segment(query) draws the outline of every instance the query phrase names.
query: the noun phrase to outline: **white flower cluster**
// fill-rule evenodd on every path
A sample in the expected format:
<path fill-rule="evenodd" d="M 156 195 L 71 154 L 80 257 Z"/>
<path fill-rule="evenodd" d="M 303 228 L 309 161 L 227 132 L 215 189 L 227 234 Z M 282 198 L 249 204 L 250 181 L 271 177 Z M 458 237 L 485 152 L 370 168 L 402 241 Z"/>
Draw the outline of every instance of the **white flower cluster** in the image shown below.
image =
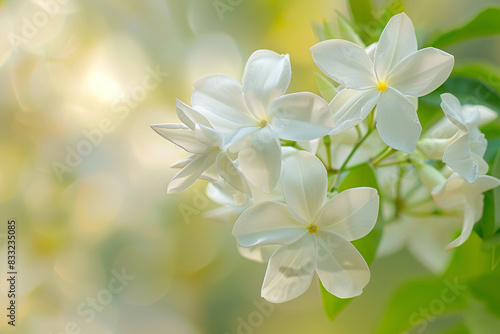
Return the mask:
<path fill-rule="evenodd" d="M 248 60 L 241 84 L 230 77 L 219 75 L 208 76 L 195 82 L 190 106 L 178 100 L 175 107 L 182 124 L 161 124 L 152 126 L 159 134 L 192 155 L 171 167 L 181 169 L 169 183 L 168 193 L 182 192 L 198 179 L 209 180 L 208 195 L 224 206 L 208 214 L 221 217 L 233 216 L 236 220 L 233 231 L 242 255 L 253 260 L 269 262 L 262 289 L 262 296 L 271 302 L 284 302 L 299 296 L 308 288 L 316 272 L 326 290 L 337 297 L 348 298 L 360 295 L 371 277 L 368 265 L 351 242 L 368 234 L 375 226 L 379 212 L 379 196 L 376 189 L 368 187 L 353 188 L 338 193 L 337 186 L 349 170 L 364 164 L 376 167 L 379 179 L 383 174 L 383 167 L 409 165 L 421 177 L 409 181 L 430 189 L 434 203 L 454 214 L 457 208 L 463 215 L 462 234 L 448 248 L 459 246 L 468 239 L 474 224 L 482 217 L 483 192 L 499 185 L 500 181 L 486 174 L 489 165 L 483 160 L 487 142 L 479 127 L 495 118 L 496 113 L 483 106 L 461 106 L 457 98 L 450 94 L 443 94 L 441 106 L 446 118 L 436 124 L 420 138 L 422 129 L 417 114 L 417 98 L 430 93 L 444 83 L 452 71 L 454 59 L 450 54 L 431 47 L 418 50 L 413 23 L 403 12 L 392 18 L 383 31 L 378 42 L 365 49 L 348 41 L 337 39 L 323 41 L 311 48 L 314 61 L 325 74 L 339 84 L 337 94 L 329 103 L 319 96 L 306 92 L 286 94 L 291 78 L 290 57 L 265 50 L 256 51 Z M 442 162 L 446 167 L 439 171 L 426 162 L 432 159 Z M 387 236 L 392 235 L 389 230 L 381 244 L 388 243 Z M 393 220 L 402 218 L 398 211 Z"/>

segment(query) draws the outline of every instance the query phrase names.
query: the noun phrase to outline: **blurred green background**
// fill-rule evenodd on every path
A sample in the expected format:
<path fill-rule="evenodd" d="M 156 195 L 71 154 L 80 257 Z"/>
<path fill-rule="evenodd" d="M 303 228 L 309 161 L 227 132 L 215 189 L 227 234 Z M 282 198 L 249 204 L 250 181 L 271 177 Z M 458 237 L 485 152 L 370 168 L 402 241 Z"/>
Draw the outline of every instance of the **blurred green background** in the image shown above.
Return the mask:
<path fill-rule="evenodd" d="M 362 296 L 353 301 L 332 324 L 324 314 L 317 282 L 304 295 L 288 303 L 271 306 L 259 297 L 266 266 L 243 259 L 237 252 L 230 225 L 204 219 L 203 212 L 216 206 L 205 197 L 203 180 L 181 195 L 166 195 L 166 186 L 175 171 L 168 166 L 186 156 L 151 130 L 149 124 L 176 122 L 175 97 L 188 103 L 194 79 L 210 74 L 226 74 L 240 79 L 247 58 L 258 48 L 290 54 L 293 74 L 289 92 L 308 91 L 318 93 L 313 74 L 318 71 L 308 49 L 319 41 L 311 24 L 326 19 L 333 23 L 336 10 L 349 18 L 348 4 L 342 0 L 301 1 L 295 0 L 105 0 L 0 0 L 0 154 L 0 209 L 2 222 L 15 217 L 18 223 L 19 310 L 17 328 L 10 328 L 1 312 L 0 333 L 86 333 L 99 334 L 176 333 L 246 333 L 373 333 L 384 320 L 386 308 L 402 284 L 414 280 L 431 280 L 435 277 L 405 251 L 374 261 L 371 281 Z M 401 3 L 417 28 L 419 42 L 427 41 L 436 34 L 465 24 L 486 6 L 500 5 L 500 1 L 408 0 Z M 463 42 L 442 48 L 455 56 L 457 65 L 472 60 L 500 65 L 500 37 L 493 36 Z M 462 325 L 463 313 L 446 310 L 446 316 L 428 322 L 423 333 L 443 333 L 449 328 L 457 328 L 454 333 L 469 333 Z M 464 263 L 475 263 L 480 239 L 474 235 L 462 253 Z M 117 271 L 133 276 L 118 293 L 107 293 Z M 465 321 L 481 321 L 482 309 L 472 301 L 466 309 L 474 314 Z M 2 276 L 0 305 L 6 305 L 7 282 Z M 1 224 L 2 248 L 0 258 L 4 259 L 7 224 Z M 383 13 L 386 1 L 376 1 L 375 14 Z M 84 152 L 80 158 L 73 153 Z"/>

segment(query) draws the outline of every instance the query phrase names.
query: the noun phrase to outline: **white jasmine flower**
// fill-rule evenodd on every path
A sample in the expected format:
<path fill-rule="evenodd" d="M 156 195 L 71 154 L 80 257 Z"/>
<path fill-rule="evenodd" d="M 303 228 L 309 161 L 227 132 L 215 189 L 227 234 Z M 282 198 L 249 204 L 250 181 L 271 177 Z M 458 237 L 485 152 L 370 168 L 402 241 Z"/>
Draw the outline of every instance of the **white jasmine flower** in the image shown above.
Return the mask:
<path fill-rule="evenodd" d="M 330 104 L 334 114 L 335 124 L 332 134 L 338 134 L 360 123 L 376 105 L 376 126 L 381 137 L 387 145 L 411 154 L 416 146 L 422 129 L 418 119 L 415 106 L 408 97 L 416 98 L 430 93 L 442 84 L 448 77 L 453 67 L 454 57 L 445 52 L 434 48 L 426 48 L 417 51 L 417 42 L 412 21 L 402 12 L 391 18 L 380 37 L 372 60 L 364 49 L 348 41 L 335 39 L 320 42 L 311 48 L 314 60 L 322 71 L 345 88 L 337 94 Z"/>
<path fill-rule="evenodd" d="M 301 151 L 289 157 L 283 167 L 282 185 L 286 204 L 274 202 L 262 202 L 247 209 L 236 221 L 233 232 L 241 246 L 248 247 L 268 245 L 281 245 L 270 258 L 262 290 L 262 296 L 272 302 L 285 302 L 302 294 L 309 286 L 316 271 L 325 288 L 331 293 L 341 298 L 348 298 L 360 295 L 370 276 L 369 268 L 363 258 L 350 242 L 366 235 L 371 231 L 377 220 L 379 201 L 376 189 L 370 188 L 348 189 L 326 202 L 327 188 L 327 173 L 319 159 L 307 152 Z"/>
<path fill-rule="evenodd" d="M 174 164 L 170 167 L 181 169 L 172 179 L 169 183 L 168 188 L 168 193 L 174 193 L 183 191 L 193 184 L 199 178 L 203 178 L 211 180 L 217 180 L 220 176 L 232 186 L 242 192 L 249 194 L 249 188 L 246 180 L 237 167 L 230 158 L 223 146 L 223 142 L 224 134 L 214 129 L 211 123 L 202 115 L 177 99 L 176 104 L 176 110 L 179 118 L 183 123 L 169 123 L 152 125 L 152 128 L 163 137 L 185 151 L 191 153 L 189 157 Z"/>
<path fill-rule="evenodd" d="M 435 187 L 432 191 L 432 195 L 436 203 L 444 209 L 462 208 L 464 215 L 461 235 L 446 247 L 447 250 L 461 245 L 468 239 L 472 231 L 474 224 L 482 217 L 483 209 L 484 192 L 500 185 L 500 181 L 494 177 L 486 175 L 480 175 L 475 182 L 469 183 L 461 176 L 457 173 L 453 173 L 444 183 Z"/>
<path fill-rule="evenodd" d="M 419 144 L 419 149 L 430 158 L 435 159 L 440 159 L 451 168 L 462 176 L 470 183 L 474 182 L 480 174 L 485 174 L 488 169 L 488 165 L 483 158 L 487 145 L 487 141 L 483 133 L 479 130 L 479 126 L 488 122 L 496 118 L 496 113 L 490 109 L 482 106 L 474 106 L 468 105 L 462 107 L 458 99 L 451 94 L 447 93 L 441 95 L 442 102 L 441 106 L 449 123 L 440 122 L 438 126 L 432 129 Z M 453 130 L 450 130 L 450 125 Z"/>
<path fill-rule="evenodd" d="M 333 125 L 333 118 L 328 103 L 313 93 L 296 93 L 284 95 L 291 80 L 291 67 L 288 55 L 280 55 L 272 51 L 260 50 L 254 53 L 247 62 L 242 85 L 232 78 L 221 75 L 208 76 L 195 82 L 195 87 L 191 100 L 192 106 L 203 114 L 214 126 L 216 130 L 233 131 L 225 137 L 225 143 L 231 152 L 237 152 L 239 166 L 248 180 L 264 191 L 270 192 L 276 185 L 280 174 L 282 161 L 280 139 L 300 141 L 318 138 L 327 134 Z"/>

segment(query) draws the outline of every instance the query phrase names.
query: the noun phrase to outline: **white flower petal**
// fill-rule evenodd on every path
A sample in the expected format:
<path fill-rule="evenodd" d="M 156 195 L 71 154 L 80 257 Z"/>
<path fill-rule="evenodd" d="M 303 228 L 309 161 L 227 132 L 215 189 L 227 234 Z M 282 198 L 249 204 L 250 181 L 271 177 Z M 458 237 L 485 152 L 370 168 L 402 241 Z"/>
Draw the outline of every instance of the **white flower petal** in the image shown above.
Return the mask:
<path fill-rule="evenodd" d="M 365 48 L 365 51 L 368 55 L 373 62 L 374 60 L 374 58 L 375 52 L 377 48 L 378 43 L 376 41 Z"/>
<path fill-rule="evenodd" d="M 188 127 L 183 124 L 172 124 L 168 123 L 166 124 L 156 124 L 151 126 L 157 133 L 177 146 L 186 151 L 192 153 L 200 154 L 205 152 L 209 149 L 205 144 L 201 143 L 195 138 L 194 131 Z"/>
<path fill-rule="evenodd" d="M 452 70 L 454 63 L 454 57 L 446 52 L 433 48 L 426 48 L 418 51 L 405 58 L 396 65 L 388 75 L 387 84 L 395 88 L 404 94 L 409 96 L 418 97 L 426 95 L 433 91 L 446 81 Z"/>
<path fill-rule="evenodd" d="M 237 249 L 241 256 L 252 261 L 262 263 L 267 263 L 272 255 L 280 246 L 272 245 L 259 246 L 249 247 L 244 247 L 238 244 L 237 245 Z"/>
<path fill-rule="evenodd" d="M 450 250 L 463 244 L 469 237 L 472 231 L 473 227 L 475 223 L 474 214 L 474 210 L 468 205 L 464 205 L 464 216 L 462 226 L 462 230 L 460 236 L 456 239 L 446 246 L 446 250 Z"/>
<path fill-rule="evenodd" d="M 320 146 L 320 144 L 322 141 L 322 139 L 321 138 L 317 138 L 317 139 L 309 141 L 302 141 L 298 142 L 299 145 L 307 151 L 313 154 L 315 154 L 317 153 Z M 283 147 L 283 151 L 285 148 L 287 147 Z"/>
<path fill-rule="evenodd" d="M 199 178 L 199 179 L 206 180 L 214 182 L 219 180 L 220 178 L 220 176 L 215 164 L 213 164 L 205 170 Z"/>
<path fill-rule="evenodd" d="M 286 302 L 299 296 L 308 289 L 314 276 L 314 271 L 316 267 L 316 244 L 313 236 L 309 233 L 296 242 L 290 245 L 280 247 L 270 258 L 261 293 L 263 298 L 271 302 L 277 303 Z"/>
<path fill-rule="evenodd" d="M 308 232 L 307 226 L 296 218 L 288 209 L 287 206 L 281 203 L 266 201 L 252 206 L 243 212 L 236 222 L 233 228 L 232 233 L 236 238 L 239 244 L 244 247 L 252 247 L 258 245 L 276 245 L 289 244 L 293 243 L 303 236 Z"/>
<path fill-rule="evenodd" d="M 191 97 L 191 103 L 194 108 L 202 113 L 217 129 L 226 130 L 231 130 L 239 126 L 244 126 L 255 125 L 256 121 L 246 106 L 243 97 L 241 85 L 235 80 L 227 76 L 221 75 L 211 75 L 198 80 L 194 83 L 194 90 Z"/>
<path fill-rule="evenodd" d="M 167 193 L 177 193 L 186 190 L 190 186 L 201 176 L 203 172 L 211 166 L 215 161 L 219 152 L 215 151 L 206 155 L 198 155 L 181 170 L 172 178 L 168 185 Z"/>
<path fill-rule="evenodd" d="M 403 151 L 407 153 L 412 153 L 416 148 L 422 129 L 414 106 L 406 97 L 396 90 L 389 87 L 380 95 L 377 105 L 377 114 L 376 118 L 377 122 L 376 126 L 380 136 L 385 143 L 395 149 Z"/>
<path fill-rule="evenodd" d="M 365 119 L 375 106 L 380 93 L 375 89 L 363 90 L 361 91 L 349 89 L 342 89 L 335 97 L 330 104 L 334 119 L 334 126 L 330 134 L 339 134 L 355 126 Z"/>
<path fill-rule="evenodd" d="M 417 41 L 413 24 L 409 18 L 405 13 L 400 13 L 391 18 L 380 36 L 374 56 L 374 64 L 376 73 L 379 80 L 385 81 L 389 72 L 404 58 L 417 51 Z"/>
<path fill-rule="evenodd" d="M 248 141 L 239 152 L 238 157 L 239 165 L 248 180 L 262 190 L 266 192 L 273 190 L 277 183 L 280 175 L 281 167 L 281 146 L 279 140 L 275 135 L 268 124 L 266 127 L 254 132 L 248 137 Z"/>
<path fill-rule="evenodd" d="M 172 168 L 174 168 L 178 169 L 183 168 L 189 164 L 197 155 L 195 154 L 192 155 L 175 163 L 169 166 Z"/>
<path fill-rule="evenodd" d="M 257 119 L 261 119 L 266 117 L 268 107 L 273 100 L 283 95 L 286 91 L 289 85 L 291 78 L 291 65 L 288 55 L 280 55 L 274 52 L 267 50 L 259 50 L 254 52 L 247 62 L 243 78 L 243 92 L 245 101 L 248 107 Z"/>
<path fill-rule="evenodd" d="M 406 96 L 414 106 L 416 111 L 417 109 L 418 111 L 418 97 Z"/>
<path fill-rule="evenodd" d="M 307 223 L 312 223 L 314 217 L 325 201 L 327 190 L 327 175 L 326 170 L 322 163 L 315 156 L 308 152 L 302 151 L 298 151 L 292 154 L 284 160 L 281 183 L 282 183 L 284 197 L 288 207 L 292 210 Z"/>
<path fill-rule="evenodd" d="M 426 132 L 424 135 L 425 138 L 431 138 L 450 139 L 457 134 L 458 129 L 448 118 L 443 117 L 433 125 Z"/>
<path fill-rule="evenodd" d="M 488 175 L 480 175 L 474 183 L 468 183 L 463 177 L 456 173 L 453 173 L 444 183 L 435 187 L 432 191 L 432 195 L 436 203 L 443 208 L 448 209 L 456 207 L 463 204 L 471 207 L 474 215 L 474 221 L 479 220 L 482 216 L 484 192 L 500 185 L 500 180 Z"/>
<path fill-rule="evenodd" d="M 498 117 L 498 113 L 494 111 L 487 107 L 480 105 L 463 105 L 462 108 L 465 114 L 466 113 L 471 113 L 478 112 L 479 114 L 479 119 L 478 126 L 482 126 L 489 123 Z"/>
<path fill-rule="evenodd" d="M 423 164 L 420 166 L 418 166 L 417 171 L 420 180 L 427 190 L 433 191 L 438 189 L 436 187 L 442 186 L 447 180 L 445 176 L 439 171 L 430 165 L 428 164 Z"/>
<path fill-rule="evenodd" d="M 239 216 L 243 210 L 238 209 L 245 209 L 241 207 L 220 206 L 210 210 L 204 212 L 202 216 L 208 221 L 226 224 L 233 224 Z"/>
<path fill-rule="evenodd" d="M 207 127 L 213 127 L 208 120 L 196 110 L 176 98 L 176 112 L 180 120 L 191 129 L 194 130 L 195 128 L 195 124 L 199 124 L 203 125 Z"/>
<path fill-rule="evenodd" d="M 236 152 L 241 150 L 248 141 L 250 135 L 261 129 L 260 127 L 242 127 L 225 134 L 223 142 L 223 146 L 228 149 L 232 152 Z"/>
<path fill-rule="evenodd" d="M 435 202 L 441 207 L 447 209 L 453 208 L 465 203 L 466 199 L 463 193 L 463 187 L 466 180 L 458 174 L 454 173 L 443 183 L 435 187 L 432 191 L 432 195 Z"/>
<path fill-rule="evenodd" d="M 227 192 L 223 187 L 224 183 L 222 182 L 212 182 L 207 185 L 206 193 L 207 197 L 216 203 L 233 208 L 237 211 L 239 211 L 238 216 L 247 208 L 240 210 L 240 208 L 236 208 L 236 204 L 233 195 Z"/>
<path fill-rule="evenodd" d="M 327 102 L 320 97 L 314 94 L 304 92 L 285 95 L 273 101 L 270 106 L 268 115 L 271 122 L 273 131 L 282 139 L 301 141 L 311 140 L 327 135 L 333 125 L 333 118 L 331 110 Z"/>
<path fill-rule="evenodd" d="M 441 160 L 446 149 L 450 143 L 450 139 L 430 138 L 423 138 L 418 143 L 418 147 L 421 152 L 428 158 L 437 160 Z"/>
<path fill-rule="evenodd" d="M 318 247 L 317 264 L 316 271 L 325 289 L 332 294 L 340 298 L 351 298 L 360 295 L 364 287 L 368 284 L 370 277 L 370 271 L 365 261 L 361 255 L 352 244 L 340 236 L 333 233 L 325 232 L 317 234 Z"/>
<path fill-rule="evenodd" d="M 476 222 L 481 218 L 483 209 L 483 203 L 484 197 L 483 193 L 500 185 L 500 180 L 492 176 L 486 175 L 480 175 L 474 183 L 471 184 L 467 183 L 463 183 L 464 187 L 463 193 L 464 193 L 467 203 L 472 206 L 474 213 Z"/>
<path fill-rule="evenodd" d="M 360 47 L 354 43 L 338 39 L 333 39 L 320 42 L 311 48 L 313 58 L 315 62 L 322 71 L 334 80 L 346 88 L 359 89 L 366 89 L 376 86 L 376 79 L 374 71 L 374 66 L 373 62 L 365 51 Z"/>
<path fill-rule="evenodd" d="M 479 175 L 479 162 L 473 156 L 470 149 L 470 137 L 468 133 L 466 133 L 448 145 L 443 154 L 442 161 L 468 181 L 466 182 L 472 183 L 476 181 Z"/>
<path fill-rule="evenodd" d="M 377 220 L 379 207 L 379 197 L 375 188 L 364 187 L 345 190 L 323 205 L 314 219 L 314 221 L 317 225 L 318 229 L 336 233 L 349 241 L 355 240 L 361 238 L 369 233 L 373 228 Z"/>
<path fill-rule="evenodd" d="M 241 172 L 234 164 L 229 158 L 226 154 L 222 153 L 218 155 L 216 162 L 216 166 L 217 170 L 221 177 L 237 190 L 244 193 L 249 196 L 251 196 L 251 192 L 246 180 L 243 176 Z"/>
<path fill-rule="evenodd" d="M 223 137 L 222 133 L 210 127 L 200 124 L 195 124 L 194 134 L 197 141 L 211 147 L 219 147 L 222 143 Z"/>
<path fill-rule="evenodd" d="M 441 107 L 447 118 L 459 129 L 463 131 L 467 132 L 468 130 L 465 119 L 463 110 L 459 100 L 453 95 L 449 93 L 441 94 L 442 103 L 441 101 Z"/>

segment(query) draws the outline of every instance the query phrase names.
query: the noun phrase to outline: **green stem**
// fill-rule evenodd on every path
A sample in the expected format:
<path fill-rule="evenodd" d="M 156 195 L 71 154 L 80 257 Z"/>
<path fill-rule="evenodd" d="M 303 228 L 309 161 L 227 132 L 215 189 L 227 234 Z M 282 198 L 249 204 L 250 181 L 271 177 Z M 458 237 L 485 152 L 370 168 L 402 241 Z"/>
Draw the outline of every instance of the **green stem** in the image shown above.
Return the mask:
<path fill-rule="evenodd" d="M 357 150 L 370 135 L 373 131 L 375 129 L 369 129 L 365 135 L 365 136 L 361 138 L 358 142 L 353 148 L 349 155 L 341 166 L 329 191 L 332 191 L 336 186 L 339 180 L 341 175 L 345 170 L 346 166 Z"/>
<path fill-rule="evenodd" d="M 362 137 L 362 133 L 359 125 L 356 125 L 355 128 L 358 136 L 358 140 L 360 140 Z"/>
<path fill-rule="evenodd" d="M 393 148 L 389 147 L 388 147 L 377 156 L 373 159 L 372 163 L 375 167 L 381 162 L 393 154 L 395 151 Z"/>
<path fill-rule="evenodd" d="M 394 150 L 390 147 L 388 147 L 386 148 L 377 154 L 373 157 L 368 160 L 368 161 L 356 164 L 351 166 L 344 169 L 344 171 L 349 171 L 365 165 L 368 164 L 372 164 L 374 160 L 375 160 L 378 158 L 387 151 L 390 150 Z"/>
<path fill-rule="evenodd" d="M 325 146 L 327 157 L 327 164 L 328 162 L 327 169 L 330 170 L 331 170 L 332 166 L 331 149 L 331 139 L 329 135 L 323 137 L 323 139 Z"/>
<path fill-rule="evenodd" d="M 376 167 L 380 168 L 392 166 L 396 165 L 400 165 L 405 163 L 409 163 L 409 161 L 408 159 L 404 159 L 404 160 L 395 161 L 393 162 L 380 165 L 376 165 Z"/>
<path fill-rule="evenodd" d="M 293 147 L 299 150 L 302 150 L 307 151 L 306 149 L 301 146 L 295 141 L 285 140 L 281 140 L 281 146 L 289 147 Z"/>
<path fill-rule="evenodd" d="M 396 187 L 396 193 L 395 204 L 396 206 L 395 219 L 399 217 L 401 213 L 405 206 L 405 203 L 401 195 L 402 193 L 402 182 L 405 172 L 405 171 L 400 165 L 399 169 L 399 173 L 397 182 Z"/>

